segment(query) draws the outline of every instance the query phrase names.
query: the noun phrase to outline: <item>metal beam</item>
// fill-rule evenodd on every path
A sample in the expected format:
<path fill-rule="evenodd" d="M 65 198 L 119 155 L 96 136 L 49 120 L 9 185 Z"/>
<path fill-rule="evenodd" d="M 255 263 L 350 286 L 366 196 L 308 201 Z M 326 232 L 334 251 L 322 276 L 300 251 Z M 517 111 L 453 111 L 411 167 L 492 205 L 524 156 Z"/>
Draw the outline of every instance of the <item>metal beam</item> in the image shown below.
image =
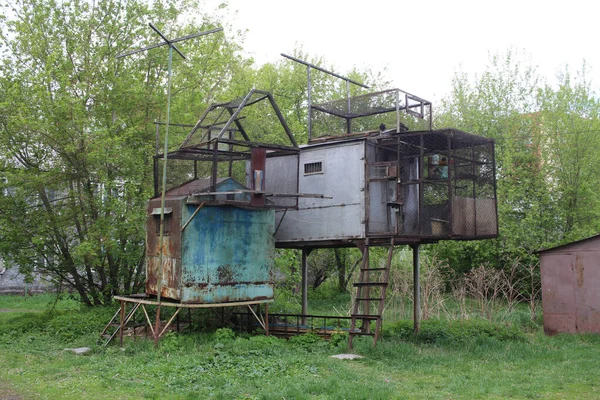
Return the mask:
<path fill-rule="evenodd" d="M 413 250 L 413 285 L 414 289 L 413 294 L 413 300 L 414 298 L 413 307 L 414 333 L 416 336 L 420 331 L 420 315 L 421 311 L 420 292 L 420 271 L 419 248 L 419 243 L 411 246 Z"/>
<path fill-rule="evenodd" d="M 301 281 L 302 305 L 302 324 L 305 325 L 306 323 L 306 316 L 308 313 L 308 298 L 307 300 L 308 292 L 308 256 L 312 249 L 302 248 L 302 257 L 301 274 L 302 272 Z"/>
<path fill-rule="evenodd" d="M 330 71 L 294 57 L 281 53 L 281 57 L 282 56 L 291 60 L 307 66 L 307 67 L 315 69 L 325 73 L 356 85 L 364 88 L 369 89 L 369 86 L 363 84 L 343 76 Z"/>

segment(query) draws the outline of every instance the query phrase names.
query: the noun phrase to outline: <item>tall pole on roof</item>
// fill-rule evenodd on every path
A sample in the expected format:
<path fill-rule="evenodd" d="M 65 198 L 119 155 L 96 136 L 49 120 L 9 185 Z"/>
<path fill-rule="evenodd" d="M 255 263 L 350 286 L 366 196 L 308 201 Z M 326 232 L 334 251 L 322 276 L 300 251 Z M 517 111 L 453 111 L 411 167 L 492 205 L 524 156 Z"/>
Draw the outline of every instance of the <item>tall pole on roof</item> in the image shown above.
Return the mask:
<path fill-rule="evenodd" d="M 159 43 L 135 50 L 120 54 L 116 58 L 120 58 L 142 52 L 165 45 L 167 45 L 169 50 L 168 55 L 168 72 L 167 95 L 167 113 L 164 144 L 163 157 L 162 191 L 161 196 L 160 226 L 159 247 L 159 254 L 157 282 L 157 308 L 154 334 L 155 346 L 158 345 L 159 336 L 161 295 L 164 271 L 163 262 L 164 230 L 166 187 L 167 176 L 168 140 L 170 121 L 171 86 L 172 70 L 173 49 L 185 60 L 187 59 L 183 53 L 175 45 L 175 43 L 210 34 L 222 31 L 224 28 L 218 28 L 181 37 L 171 40 L 166 37 L 162 32 L 151 23 L 149 23 L 150 28 L 164 40 L 165 42 Z"/>
<path fill-rule="evenodd" d="M 312 98 L 311 93 L 312 89 L 311 80 L 311 67 L 307 65 L 307 103 L 308 107 L 307 118 L 308 141 L 310 141 L 312 137 Z"/>
<path fill-rule="evenodd" d="M 308 125 L 308 140 L 310 141 L 312 137 L 312 98 L 311 93 L 312 89 L 311 78 L 311 68 L 328 74 L 335 77 L 343 80 L 346 82 L 346 86 L 348 102 L 348 108 L 350 108 L 350 93 L 349 84 L 351 83 L 364 88 L 369 89 L 369 87 L 363 84 L 358 82 L 315 65 L 291 56 L 281 53 L 281 57 L 282 56 L 296 62 L 301 64 L 307 66 L 308 94 L 307 98 L 308 108 Z M 347 120 L 348 130 L 350 129 L 350 125 L 349 120 Z"/>

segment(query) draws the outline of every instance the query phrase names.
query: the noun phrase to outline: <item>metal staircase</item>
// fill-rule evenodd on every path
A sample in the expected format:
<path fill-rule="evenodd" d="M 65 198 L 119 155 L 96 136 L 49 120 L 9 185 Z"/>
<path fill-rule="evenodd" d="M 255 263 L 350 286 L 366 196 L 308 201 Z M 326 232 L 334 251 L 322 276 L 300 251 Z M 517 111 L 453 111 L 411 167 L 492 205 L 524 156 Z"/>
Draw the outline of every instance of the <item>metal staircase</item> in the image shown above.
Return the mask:
<path fill-rule="evenodd" d="M 389 249 L 386 267 L 380 268 L 371 268 L 369 260 L 369 239 L 367 238 L 362 250 L 363 252 L 362 263 L 359 276 L 359 281 L 353 285 L 356 289 L 356 296 L 351 317 L 351 325 L 349 335 L 348 347 L 352 349 L 353 338 L 356 336 L 373 336 L 373 346 L 376 346 L 380 334 L 382 323 L 382 316 L 384 309 L 387 286 L 388 286 L 389 273 L 394 249 L 394 240 L 392 237 Z M 375 328 L 373 332 L 371 329 L 371 322 L 375 320 Z M 357 326 L 357 321 L 363 321 L 359 329 Z"/>
<path fill-rule="evenodd" d="M 105 327 L 100 335 L 99 342 L 104 341 L 102 345 L 103 347 L 109 344 L 112 340 L 119 332 L 121 328 L 120 322 L 121 308 L 119 308 L 113 316 L 109 323 Z M 134 304 L 128 313 L 124 316 L 123 321 L 123 328 L 131 320 L 136 311 L 142 303 L 134 303 Z"/>

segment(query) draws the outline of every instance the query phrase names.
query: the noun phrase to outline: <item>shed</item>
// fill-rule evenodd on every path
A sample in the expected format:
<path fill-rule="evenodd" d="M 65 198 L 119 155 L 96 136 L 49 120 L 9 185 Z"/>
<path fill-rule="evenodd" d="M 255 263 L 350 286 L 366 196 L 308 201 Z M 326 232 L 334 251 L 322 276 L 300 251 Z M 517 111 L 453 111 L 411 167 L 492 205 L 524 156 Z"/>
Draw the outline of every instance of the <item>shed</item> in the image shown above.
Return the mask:
<path fill-rule="evenodd" d="M 326 198 L 299 198 L 296 207 L 276 211 L 277 226 L 276 243 L 277 247 L 325 247 L 352 246 L 354 242 L 369 238 L 371 244 L 389 244 L 392 237 L 397 244 L 427 243 L 440 240 L 483 239 L 497 236 L 497 218 L 495 189 L 494 140 L 453 129 L 446 129 L 408 132 L 368 132 L 358 135 L 345 135 L 314 141 L 302 147 L 299 154 L 267 158 L 267 169 L 276 172 L 265 176 L 267 186 L 283 187 L 288 184 L 290 192 L 297 186 L 299 192 L 323 193 Z"/>
<path fill-rule="evenodd" d="M 600 234 L 586 239 L 539 251 L 540 261 L 544 323 L 544 329 L 547 334 L 566 333 L 600 333 Z"/>
<path fill-rule="evenodd" d="M 274 247 L 274 210 L 247 207 L 251 196 L 244 192 L 248 188 L 231 178 L 219 178 L 211 194 L 206 193 L 211 189 L 211 179 L 195 179 L 167 191 L 165 199 L 165 223 L 163 245 L 163 277 L 160 296 L 186 303 L 221 303 L 273 299 L 273 286 L 271 275 Z M 159 195 L 148 202 L 147 223 L 147 263 L 148 267 L 146 293 L 156 295 L 160 252 L 159 239 L 161 200 Z"/>

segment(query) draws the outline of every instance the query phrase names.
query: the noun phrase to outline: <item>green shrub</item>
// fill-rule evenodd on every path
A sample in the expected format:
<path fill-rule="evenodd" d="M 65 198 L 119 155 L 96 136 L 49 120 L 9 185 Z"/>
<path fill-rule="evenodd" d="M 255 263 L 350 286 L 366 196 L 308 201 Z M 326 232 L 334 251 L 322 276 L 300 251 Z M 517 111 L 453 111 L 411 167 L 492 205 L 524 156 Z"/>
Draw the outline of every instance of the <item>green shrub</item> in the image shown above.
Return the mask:
<path fill-rule="evenodd" d="M 215 331 L 215 338 L 218 342 L 229 341 L 233 340 L 235 338 L 235 334 L 232 329 L 228 328 L 220 328 Z"/>
<path fill-rule="evenodd" d="M 527 336 L 516 326 L 509 326 L 493 323 L 486 320 L 475 320 L 443 321 L 430 319 L 422 322 L 419 334 L 415 336 L 413 332 L 413 325 L 412 321 L 404 320 L 385 326 L 383 331 L 384 336 L 397 337 L 406 340 L 427 343 L 434 343 L 449 342 L 464 343 L 469 341 L 493 338 L 500 341 L 525 341 Z"/>
<path fill-rule="evenodd" d="M 260 335 L 256 336 L 252 336 L 248 338 L 251 344 L 252 343 L 254 348 L 261 349 L 277 347 L 281 346 L 284 341 L 274 336 L 269 336 Z"/>
<path fill-rule="evenodd" d="M 348 332 L 342 331 L 338 331 L 340 332 L 333 333 L 331 336 L 330 341 L 330 345 L 333 347 L 337 347 L 341 345 L 345 345 L 347 342 L 349 336 Z"/>
<path fill-rule="evenodd" d="M 9 319 L 0 326 L 0 334 L 23 334 L 28 333 L 33 334 L 38 333 L 42 333 L 46 328 L 47 323 L 53 318 L 53 314 L 48 312 L 42 313 L 28 313 L 19 315 Z"/>
<path fill-rule="evenodd" d="M 289 344 L 295 345 L 308 351 L 311 351 L 329 346 L 329 344 L 320 336 L 313 332 L 310 332 L 305 334 L 296 336 L 292 336 L 289 340 Z"/>

